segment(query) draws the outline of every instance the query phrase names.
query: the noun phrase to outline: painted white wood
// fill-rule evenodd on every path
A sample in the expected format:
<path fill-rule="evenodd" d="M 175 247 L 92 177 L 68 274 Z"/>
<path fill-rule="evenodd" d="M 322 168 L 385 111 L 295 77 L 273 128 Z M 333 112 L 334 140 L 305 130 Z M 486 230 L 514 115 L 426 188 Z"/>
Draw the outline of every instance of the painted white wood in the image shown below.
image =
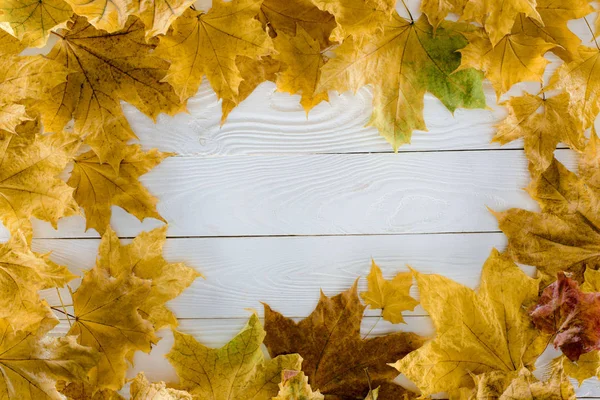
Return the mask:
<path fill-rule="evenodd" d="M 472 232 L 498 231 L 497 223 L 486 207 L 501 210 L 511 207 L 536 208 L 535 204 L 522 189 L 528 184 L 529 178 L 523 151 L 472 151 L 424 153 L 269 156 L 185 157 L 172 157 L 142 179 L 152 193 L 160 199 L 158 210 L 170 224 L 169 236 L 325 235 Z M 35 237 L 68 237 L 97 236 L 94 230 L 84 233 L 85 225 L 83 218 L 76 216 L 62 219 L 56 232 L 48 223 L 34 221 Z M 158 220 L 148 219 L 142 224 L 122 210 L 115 207 L 112 223 L 119 235 L 129 237 L 161 224 Z M 569 155 L 567 150 L 558 150 L 557 154 L 572 168 L 575 164 L 575 157 Z"/>
<path fill-rule="evenodd" d="M 172 262 L 183 261 L 203 274 L 207 279 L 199 279 L 179 297 L 169 304 L 179 318 L 216 318 L 241 317 L 246 315 L 245 307 L 256 308 L 262 316 L 261 300 L 286 315 L 297 317 L 307 316 L 316 306 L 321 288 L 328 296 L 348 289 L 358 277 L 364 277 L 369 273 L 371 258 L 376 261 L 388 278 L 398 272 L 407 270 L 407 264 L 424 273 L 439 273 L 472 288 L 478 286 L 481 267 L 493 248 L 504 249 L 506 238 L 500 233 L 486 234 L 459 234 L 315 237 L 168 239 L 165 249 L 165 258 Z M 80 275 L 94 265 L 99 239 L 63 240 L 40 239 L 33 242 L 33 250 L 42 253 L 52 252 L 51 259 L 59 264 L 68 266 L 74 274 Z M 44 291 L 50 304 L 60 305 L 55 291 Z M 359 290 L 366 290 L 366 279 L 359 279 Z M 420 306 L 408 315 L 425 315 Z M 62 297 L 67 300 L 70 294 L 65 290 Z M 412 296 L 419 297 L 415 286 Z M 378 315 L 375 311 L 369 315 Z"/>

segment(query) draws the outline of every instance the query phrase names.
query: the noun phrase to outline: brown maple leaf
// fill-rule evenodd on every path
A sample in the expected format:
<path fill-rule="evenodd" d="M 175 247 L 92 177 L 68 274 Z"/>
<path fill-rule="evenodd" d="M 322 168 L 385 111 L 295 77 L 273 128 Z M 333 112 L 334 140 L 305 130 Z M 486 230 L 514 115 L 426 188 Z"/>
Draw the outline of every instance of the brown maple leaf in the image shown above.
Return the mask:
<path fill-rule="evenodd" d="M 424 339 L 413 333 L 394 333 L 379 337 L 363 340 L 360 334 L 360 326 L 365 307 L 359 301 L 356 282 L 350 289 L 331 298 L 326 297 L 322 292 L 318 305 L 311 315 L 298 323 L 273 310 L 265 303 L 265 329 L 267 333 L 265 344 L 271 356 L 298 353 L 303 358 L 302 369 L 309 379 L 309 383 L 313 389 L 333 398 L 348 399 L 365 398 L 368 392 L 370 383 L 374 387 L 380 386 L 379 400 L 398 399 L 407 394 L 404 388 L 391 382 L 397 376 L 397 372 L 387 364 L 403 357 L 423 344 Z M 365 373 L 367 367 L 370 379 Z"/>
<path fill-rule="evenodd" d="M 545 333 L 554 335 L 554 346 L 561 349 L 564 354 L 572 361 L 578 360 L 581 355 L 600 348 L 600 293 L 586 293 L 581 290 L 577 282 L 561 272 L 557 274 L 558 280 L 545 288 L 537 304 L 530 309 L 530 314 L 536 327 Z"/>

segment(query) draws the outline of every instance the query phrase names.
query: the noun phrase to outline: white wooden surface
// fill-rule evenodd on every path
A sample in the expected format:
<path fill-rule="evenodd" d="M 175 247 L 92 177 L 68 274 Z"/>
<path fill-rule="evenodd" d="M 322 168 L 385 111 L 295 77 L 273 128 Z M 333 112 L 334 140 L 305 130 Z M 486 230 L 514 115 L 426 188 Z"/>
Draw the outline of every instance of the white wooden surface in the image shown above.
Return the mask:
<path fill-rule="evenodd" d="M 308 315 L 317 302 L 320 287 L 330 296 L 350 286 L 357 277 L 367 275 L 371 258 L 375 259 L 389 277 L 409 264 L 423 272 L 440 273 L 471 287 L 477 286 L 482 263 L 493 247 L 503 249 L 506 241 L 486 207 L 502 210 L 510 207 L 537 208 L 523 191 L 529 179 L 520 141 L 504 147 L 489 143 L 496 125 L 505 115 L 488 83 L 486 89 L 490 110 L 457 110 L 453 117 L 433 96 L 426 96 L 425 114 L 429 133 L 415 132 L 413 142 L 395 154 L 374 129 L 363 128 L 370 114 L 371 90 L 365 87 L 354 94 L 332 95 L 331 104 L 320 104 L 307 118 L 296 97 L 275 92 L 273 83 L 265 83 L 230 115 L 229 122 L 219 128 L 220 105 L 206 83 L 189 103 L 189 113 L 171 117 L 161 116 L 156 124 L 125 103 L 125 113 L 144 147 L 180 153 L 141 179 L 160 200 L 159 211 L 170 222 L 166 259 L 185 262 L 201 271 L 207 279 L 198 281 L 170 306 L 181 319 L 180 329 L 215 347 L 223 344 L 242 326 L 250 308 L 260 309 L 261 300 L 287 315 L 300 318 Z M 51 258 L 78 273 L 92 266 L 99 241 L 94 231 L 84 232 L 85 222 L 80 216 L 62 220 L 57 232 L 44 222 L 35 221 L 34 250 L 44 252 L 53 251 Z M 169 331 L 160 332 L 166 337 L 150 355 L 138 354 L 131 376 L 144 369 L 151 379 L 176 380 L 175 373 L 162 356 L 173 342 Z M 128 238 L 161 224 L 149 219 L 142 223 L 115 207 L 112 222 L 120 236 Z M 400 329 L 431 335 L 431 324 L 421 306 L 407 316 L 407 325 L 395 326 L 380 322 L 373 335 Z M 600 397 L 599 381 L 591 379 L 578 390 L 579 397 Z M 557 151 L 557 156 L 572 168 L 576 160 L 566 149 Z M 535 93 L 540 85 L 535 83 L 514 88 L 509 94 L 518 94 L 523 88 Z M 581 21 L 571 24 L 581 37 L 589 39 Z M 551 55 L 547 76 L 560 63 Z M 363 324 L 366 332 L 375 320 L 371 312 Z M 48 291 L 47 298 L 53 304 L 56 300 L 54 294 Z M 65 320 L 56 331 L 67 329 Z M 6 231 L 0 231 L 0 239 L 6 238 Z M 549 355 L 540 361 L 540 367 L 549 359 Z"/>

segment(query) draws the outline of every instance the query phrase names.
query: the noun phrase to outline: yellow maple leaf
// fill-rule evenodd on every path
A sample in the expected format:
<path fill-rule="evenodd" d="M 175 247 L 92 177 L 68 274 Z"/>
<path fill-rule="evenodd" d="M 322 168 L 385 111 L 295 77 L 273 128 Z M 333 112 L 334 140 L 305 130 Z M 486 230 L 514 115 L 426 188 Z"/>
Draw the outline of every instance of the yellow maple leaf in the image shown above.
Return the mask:
<path fill-rule="evenodd" d="M 266 399 L 277 395 L 282 370 L 300 370 L 301 358 L 296 354 L 278 356 L 270 360 L 265 360 L 261 347 L 265 334 L 264 330 L 257 316 L 253 314 L 244 328 L 229 342 L 220 349 L 211 349 L 199 343 L 190 335 L 174 331 L 175 341 L 172 350 L 167 354 L 167 358 L 174 367 L 179 377 L 182 388 L 191 393 L 194 398 L 203 398 L 217 400 L 237 399 L 235 400 Z"/>
<path fill-rule="evenodd" d="M 513 97 L 502 104 L 508 108 L 508 115 L 498 126 L 498 130 L 492 141 L 505 144 L 524 137 L 524 147 L 527 157 L 538 171 L 542 171 L 548 168 L 552 162 L 556 146 L 561 142 L 566 144 L 574 150 L 583 151 L 584 147 L 584 131 L 580 120 L 568 112 L 569 93 L 562 93 L 550 98 L 541 97 L 527 93 L 518 97 Z"/>
<path fill-rule="evenodd" d="M 404 323 L 402 312 L 408 310 L 413 310 L 419 303 L 408 294 L 413 282 L 413 275 L 411 272 L 399 273 L 390 281 L 384 279 L 381 270 L 373 260 L 371 270 L 367 278 L 368 286 L 368 291 L 360 293 L 363 300 L 373 309 L 381 309 L 383 319 L 393 323 Z"/>
<path fill-rule="evenodd" d="M 17 134 L 16 128 L 23 122 L 28 121 L 33 119 L 28 116 L 25 105 L 19 104 L 0 104 L 0 131 L 4 131 L 11 134 Z"/>
<path fill-rule="evenodd" d="M 431 25 L 436 27 L 447 17 L 450 12 L 458 15 L 462 14 L 465 7 L 469 0 L 423 0 L 420 7 L 421 11 L 426 15 Z"/>
<path fill-rule="evenodd" d="M 87 18 L 94 27 L 110 32 L 113 32 L 122 29 L 125 25 L 128 15 L 128 1 L 124 0 L 64 0 L 69 3 L 76 14 Z"/>
<path fill-rule="evenodd" d="M 556 44 L 552 51 L 565 60 L 570 61 L 577 52 L 577 49 L 581 42 L 578 36 L 569 29 L 567 25 L 567 21 L 581 18 L 594 11 L 588 0 L 573 0 L 566 2 L 558 0 L 537 0 L 536 9 L 541 17 L 541 21 L 534 18 L 528 17 L 524 14 L 520 14 L 516 20 L 512 29 L 512 34 L 522 33 L 528 36 L 537 37 L 548 43 Z"/>
<path fill-rule="evenodd" d="M 479 32 L 467 33 L 470 43 L 464 48 L 459 50 L 462 55 L 461 64 L 459 70 L 466 68 L 474 68 L 484 71 L 486 77 L 490 80 L 498 98 L 515 84 L 524 81 L 537 81 L 541 82 L 544 70 L 549 61 L 543 57 L 546 52 L 555 47 L 554 44 L 545 42 L 542 38 L 530 36 L 523 33 L 505 35 L 494 47 L 488 37 Z"/>
<path fill-rule="evenodd" d="M 281 31 L 274 40 L 274 45 L 277 53 L 273 58 L 286 65 L 282 71 L 277 74 L 276 84 L 279 91 L 286 92 L 292 94 L 301 93 L 301 104 L 307 113 L 316 105 L 323 101 L 328 101 L 328 92 L 323 90 L 317 93 L 317 87 L 321 73 L 321 68 L 326 63 L 326 58 L 322 52 L 321 46 L 318 40 L 313 38 L 300 26 L 298 26 L 296 35 L 292 37 Z"/>
<path fill-rule="evenodd" d="M 18 235 L 13 237 L 6 243 L 0 245 L 0 319 L 10 324 L 13 329 L 25 331 L 34 332 L 47 323 L 54 324 L 54 318 L 46 302 L 41 300 L 38 294 L 39 290 L 57 287 L 62 287 L 76 277 L 65 267 L 54 263 L 45 256 L 34 253 L 29 248 L 24 237 Z"/>
<path fill-rule="evenodd" d="M 596 79 L 599 69 L 599 64 L 600 51 L 599 49 L 580 46 L 573 61 L 561 65 L 552 76 L 549 84 L 547 90 L 562 90 L 570 94 L 569 112 L 579 118 L 583 121 L 584 128 L 588 128 L 592 125 L 600 111 L 600 80 Z"/>
<path fill-rule="evenodd" d="M 556 280 L 556 272 L 565 271 L 573 273 L 574 278 L 581 281 L 586 267 L 596 269 L 600 266 L 600 236 L 598 232 L 600 225 L 600 216 L 598 212 L 600 201 L 600 188 L 588 183 L 586 174 L 579 177 L 554 159 L 549 167 L 539 175 L 535 174 L 527 192 L 538 202 L 542 209 L 540 213 L 516 208 L 494 213 L 498 220 L 500 229 L 505 233 L 508 239 L 508 252 L 512 258 L 521 263 L 535 266 L 546 284 Z M 589 144 L 585 151 L 587 155 L 579 159 L 584 166 L 586 159 L 598 159 L 600 154 L 590 155 L 595 152 Z"/>
<path fill-rule="evenodd" d="M 90 372 L 91 382 L 100 388 L 119 390 L 125 382 L 125 374 L 127 369 L 126 356 L 131 352 L 139 350 L 149 352 L 158 339 L 150 322 L 142 318 L 138 311 L 139 304 L 143 302 L 151 290 L 151 282 L 131 275 L 124 275 L 118 278 L 111 277 L 105 269 L 95 267 L 84 274 L 81 285 L 72 296 L 75 320 L 67 335 L 76 335 L 79 344 L 98 350 L 100 357 L 97 366 Z"/>
<path fill-rule="evenodd" d="M 273 53 L 273 45 L 271 39 L 263 29 L 260 22 L 254 18 L 259 12 L 262 0 L 233 0 L 229 2 L 215 0 L 211 9 L 205 12 L 188 9 L 174 22 L 172 31 L 161 38 L 156 54 L 171 62 L 171 66 L 165 80 L 172 84 L 182 101 L 196 94 L 203 77 L 205 75 L 219 98 L 234 99 L 239 93 L 239 88 L 242 78 L 236 63 L 236 57 L 241 56 L 257 59 Z"/>
<path fill-rule="evenodd" d="M 529 278 L 513 263 L 494 249 L 483 267 L 480 287 L 477 292 L 439 275 L 427 275 L 415 273 L 423 307 L 431 315 L 436 331 L 436 338 L 395 363 L 395 367 L 416 383 L 424 396 L 439 392 L 455 392 L 462 388 L 473 388 L 475 384 L 472 376 L 488 372 L 511 373 L 525 367 L 531 369 L 537 358 L 546 348 L 549 337 L 535 329 L 524 307 L 538 299 L 539 280 Z"/>
<path fill-rule="evenodd" d="M 266 81 L 276 81 L 276 73 L 280 71 L 281 67 L 280 62 L 269 56 L 264 57 L 258 60 L 243 56 L 236 57 L 236 65 L 243 80 L 238 89 L 238 94 L 231 98 L 223 98 L 222 103 L 222 113 L 221 124 L 224 124 L 228 116 L 235 107 L 249 96 L 255 90 L 257 86 Z"/>
<path fill-rule="evenodd" d="M 68 19 L 72 16 L 73 11 L 69 5 L 63 0 L 3 0 L 0 4 L 0 22 L 8 23 L 12 29 L 15 36 L 29 46 L 38 47 L 44 46 L 51 30 L 63 27 Z"/>
<path fill-rule="evenodd" d="M 79 139 L 74 135 L 60 133 L 38 137 L 32 140 L 24 136 L 0 133 L 0 201 L 0 212 L 1 220 L 13 235 L 19 232 L 25 236 L 29 242 L 32 237 L 32 228 L 29 218 L 33 217 L 49 222 L 56 228 L 59 218 L 77 213 L 78 207 L 72 196 L 73 190 L 57 177 L 63 170 L 79 146 Z"/>
<path fill-rule="evenodd" d="M 131 399 L 140 400 L 192 400 L 192 395 L 184 391 L 170 388 L 167 388 L 165 382 L 150 383 L 145 376 L 143 372 L 141 372 L 135 377 L 131 383 L 130 388 Z"/>
<path fill-rule="evenodd" d="M 2 43 L 2 46 L 0 46 L 0 56 L 4 56 L 15 55 L 19 53 L 26 48 L 26 45 L 22 43 L 17 39 L 9 33 L 4 30 L 0 28 L 0 43 Z"/>
<path fill-rule="evenodd" d="M 311 387 L 308 383 L 308 377 L 306 377 L 302 371 L 288 370 L 284 370 L 282 373 L 281 383 L 279 383 L 279 392 L 277 396 L 272 398 L 272 400 L 324 400 L 324 396 L 318 391 L 313 392 Z"/>
<path fill-rule="evenodd" d="M 99 255 L 96 267 L 104 270 L 114 277 L 118 278 L 124 276 L 134 275 L 139 278 L 151 281 L 150 291 L 144 297 L 138 299 L 138 311 L 143 317 L 151 322 L 156 330 L 167 325 L 176 326 L 177 320 L 170 310 L 165 306 L 166 302 L 175 298 L 197 278 L 203 276 L 183 263 L 169 263 L 163 257 L 162 253 L 166 238 L 167 227 L 166 226 L 147 232 L 143 232 L 139 235 L 128 245 L 121 245 L 118 236 L 109 227 L 103 236 L 99 249 Z"/>
<path fill-rule="evenodd" d="M 491 43 L 494 47 L 502 40 L 504 36 L 510 33 L 517 17 L 521 13 L 528 17 L 535 19 L 543 25 L 542 19 L 536 8 L 536 0 L 506 0 L 500 2 L 496 0 L 469 0 L 465 6 L 461 17 L 465 20 L 478 22 L 482 24 L 489 36 Z"/>
<path fill-rule="evenodd" d="M 76 17 L 69 25 L 62 38 L 48 54 L 49 58 L 69 68 L 68 80 L 53 88 L 50 96 L 42 103 L 31 104 L 40 111 L 46 131 L 60 131 L 73 117 L 75 132 L 82 136 L 102 161 L 117 169 L 126 152 L 125 143 L 135 136 L 122 112 L 120 100 L 127 101 L 144 113 L 154 119 L 162 112 L 172 115 L 185 108 L 169 84 L 162 81 L 166 74 L 169 63 L 153 54 L 155 42 L 146 43 L 144 24 L 133 16 L 122 30 L 112 33 L 97 30 L 82 17 Z"/>
<path fill-rule="evenodd" d="M 141 221 L 148 216 L 165 222 L 156 209 L 157 201 L 139 181 L 139 177 L 148 172 L 166 158 L 174 154 L 160 152 L 155 149 L 144 153 L 139 145 L 129 145 L 122 150 L 123 157 L 117 170 L 107 164 L 103 164 L 94 152 L 90 151 L 78 156 L 74 160 L 74 167 L 67 184 L 75 189 L 73 197 L 85 212 L 86 222 L 86 229 L 93 228 L 102 235 L 109 225 L 112 212 L 111 207 L 117 205 L 136 217 Z"/>
<path fill-rule="evenodd" d="M 0 395 L 3 399 L 12 400 L 34 400 L 47 399 L 58 400 L 62 398 L 56 389 L 57 380 L 70 381 L 81 381 L 87 379 L 87 372 L 97 363 L 97 353 L 91 349 L 77 344 L 74 337 L 53 337 L 45 336 L 51 326 L 36 333 L 14 330 L 7 321 L 0 319 L 0 368 L 3 372 L 0 376 Z"/>
<path fill-rule="evenodd" d="M 323 46 L 327 46 L 331 44 L 329 39 L 332 31 L 337 26 L 334 16 L 328 12 L 320 9 L 310 0 L 296 0 L 292 2 L 284 0 L 263 0 L 260 10 L 259 18 L 263 24 L 265 29 L 270 33 L 271 37 L 277 37 L 280 31 L 292 37 L 297 35 L 297 27 L 301 27 L 310 37 L 317 41 Z"/>
<path fill-rule="evenodd" d="M 334 15 L 337 26 L 332 33 L 330 39 L 334 41 L 341 42 L 350 34 L 356 39 L 360 39 L 371 36 L 378 30 L 382 30 L 386 24 L 392 20 L 392 16 L 395 12 L 395 0 L 312 0 L 317 7 Z"/>
<path fill-rule="evenodd" d="M 358 41 L 351 37 L 345 40 L 336 51 L 336 55 L 322 69 L 321 82 L 317 90 L 330 89 L 342 92 L 348 90 L 356 91 L 362 86 L 370 84 L 374 86 L 373 113 L 368 125 L 377 127 L 381 133 L 393 146 L 395 150 L 402 144 L 409 142 L 413 129 L 426 130 L 423 114 L 423 98 L 426 92 L 432 93 L 452 112 L 458 107 L 471 108 L 485 107 L 485 99 L 483 94 L 481 73 L 471 69 L 454 72 L 460 63 L 460 55 L 455 51 L 466 45 L 467 41 L 460 31 L 466 29 L 464 25 L 451 22 L 443 22 L 435 32 L 424 16 L 414 23 L 394 14 L 393 20 L 389 22 L 380 34 L 371 33 L 370 40 Z"/>
<path fill-rule="evenodd" d="M 194 0 L 142 0 L 127 2 L 128 9 L 127 10 L 128 15 L 136 15 L 146 25 L 146 36 L 151 37 L 162 34 L 166 34 L 169 28 L 174 21 L 178 17 L 188 8 L 194 3 Z"/>

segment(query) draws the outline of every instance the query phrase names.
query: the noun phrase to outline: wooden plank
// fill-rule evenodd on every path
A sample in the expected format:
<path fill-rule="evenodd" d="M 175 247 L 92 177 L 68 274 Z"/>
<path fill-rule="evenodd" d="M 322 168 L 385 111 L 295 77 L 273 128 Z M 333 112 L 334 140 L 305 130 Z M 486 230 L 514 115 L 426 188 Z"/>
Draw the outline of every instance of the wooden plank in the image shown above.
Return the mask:
<path fill-rule="evenodd" d="M 289 316 L 300 317 L 307 316 L 317 304 L 320 288 L 328 295 L 333 295 L 350 287 L 357 278 L 368 274 L 372 257 L 379 264 L 386 276 L 391 277 L 400 270 L 405 271 L 407 263 L 424 273 L 440 273 L 472 288 L 478 285 L 481 267 L 493 247 L 504 249 L 505 239 L 501 233 L 486 234 L 451 234 L 429 235 L 246 238 L 169 239 L 165 247 L 165 258 L 170 261 L 184 261 L 205 275 L 206 279 L 199 279 L 178 298 L 169 304 L 179 318 L 216 318 L 239 317 L 246 315 L 245 307 L 257 308 L 262 314 L 261 301 L 267 302 L 274 308 Z M 33 250 L 43 253 L 52 252 L 51 259 L 59 264 L 68 266 L 77 276 L 94 265 L 99 240 L 35 239 L 33 243 Z M 54 291 L 45 291 L 49 304 L 58 305 L 59 301 Z M 411 315 L 423 315 L 424 311 L 419 306 Z M 365 279 L 360 279 L 360 290 L 366 289 Z M 68 299 L 70 295 L 65 290 L 63 298 Z M 415 287 L 412 295 L 419 297 Z"/>
<path fill-rule="evenodd" d="M 497 223 L 486 207 L 501 210 L 511 207 L 535 208 L 535 204 L 523 190 L 529 180 L 525 159 L 521 151 L 475 151 L 469 152 L 288 156 L 178 157 L 167 160 L 153 172 L 143 177 L 143 181 L 160 200 L 158 207 L 162 215 L 170 224 L 169 236 L 341 235 L 356 234 L 388 234 L 497 231 Z M 62 219 L 56 232 L 48 223 L 34 222 L 35 237 L 66 237 L 97 236 L 93 230 L 84 235 L 84 219 L 78 216 Z M 111 222 L 120 236 L 136 236 L 141 231 L 161 224 L 156 220 L 148 219 L 142 224 L 122 210 L 116 208 Z M 576 160 L 564 150 L 558 150 L 558 154 L 572 167 Z"/>
<path fill-rule="evenodd" d="M 180 320 L 179 330 L 192 335 L 200 342 L 210 347 L 219 347 L 223 345 L 241 329 L 246 321 L 245 317 L 237 319 L 202 319 Z M 136 353 L 134 359 L 134 366 L 128 372 L 127 376 L 132 379 L 139 371 L 144 371 L 150 380 L 164 380 L 170 382 L 177 382 L 178 378 L 173 368 L 164 357 L 173 344 L 173 337 L 171 332 L 166 329 L 158 332 L 162 339 L 150 354 Z M 408 316 L 406 324 L 393 325 L 383 321 L 379 321 L 369 336 L 372 337 L 398 331 L 414 332 L 426 336 L 432 336 L 434 331 L 431 321 L 428 317 Z M 600 386 L 597 378 L 586 380 L 583 385 L 576 390 L 579 398 L 600 397 Z M 557 356 L 557 352 L 549 348 L 540 358 L 536 364 L 537 370 L 535 374 L 540 378 L 552 358 Z M 365 317 L 361 326 L 361 333 L 365 336 L 377 321 L 377 317 Z M 67 321 L 61 321 L 61 324 L 52 332 L 58 335 L 66 334 L 68 328 Z M 404 377 L 399 375 L 397 382 L 408 388 L 414 388 L 414 384 Z"/>

